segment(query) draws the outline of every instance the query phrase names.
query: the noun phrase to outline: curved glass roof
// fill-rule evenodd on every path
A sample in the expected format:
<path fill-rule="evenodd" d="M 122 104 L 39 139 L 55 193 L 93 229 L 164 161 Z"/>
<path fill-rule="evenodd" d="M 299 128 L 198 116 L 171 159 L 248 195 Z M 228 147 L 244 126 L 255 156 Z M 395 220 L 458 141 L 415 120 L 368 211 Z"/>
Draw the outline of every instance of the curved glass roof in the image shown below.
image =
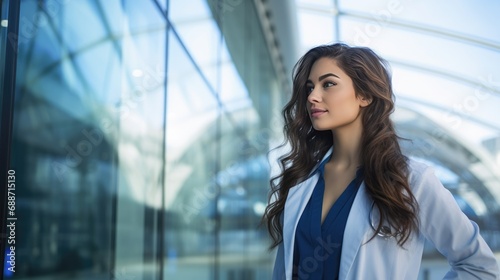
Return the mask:
<path fill-rule="evenodd" d="M 500 136 L 500 120 L 497 110 L 500 104 L 500 34 L 497 27 L 499 23 L 500 2 L 480 1 L 460 1 L 451 6 L 430 1 L 354 1 L 310 0 L 297 0 L 302 52 L 318 44 L 341 41 L 354 45 L 364 45 L 372 48 L 389 61 L 392 67 L 394 88 L 401 106 L 410 106 L 425 114 L 440 124 L 446 125 L 468 141 L 479 143 L 490 138 Z M 448 113 L 443 118 L 443 112 Z"/>
<path fill-rule="evenodd" d="M 403 145 L 411 155 L 434 165 L 440 178 L 447 187 L 476 214 L 485 214 L 489 211 L 498 212 L 500 200 L 500 35 L 498 28 L 500 22 L 500 2 L 458 0 L 452 6 L 448 3 L 425 0 L 421 1 L 399 0 L 390 1 L 330 0 L 296 0 L 301 49 L 297 57 L 313 46 L 340 41 L 353 45 L 368 46 L 390 62 L 397 108 L 394 118 L 401 135 L 414 141 Z"/>

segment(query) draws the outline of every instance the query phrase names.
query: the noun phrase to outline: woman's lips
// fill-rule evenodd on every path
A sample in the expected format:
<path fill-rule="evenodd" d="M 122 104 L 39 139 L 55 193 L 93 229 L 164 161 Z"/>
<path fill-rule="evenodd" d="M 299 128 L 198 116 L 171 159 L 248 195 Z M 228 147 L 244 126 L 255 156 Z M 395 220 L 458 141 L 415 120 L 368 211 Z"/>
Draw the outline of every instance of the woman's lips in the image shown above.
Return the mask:
<path fill-rule="evenodd" d="M 316 118 L 327 112 L 327 110 L 321 109 L 311 109 L 311 116 L 312 118 Z"/>

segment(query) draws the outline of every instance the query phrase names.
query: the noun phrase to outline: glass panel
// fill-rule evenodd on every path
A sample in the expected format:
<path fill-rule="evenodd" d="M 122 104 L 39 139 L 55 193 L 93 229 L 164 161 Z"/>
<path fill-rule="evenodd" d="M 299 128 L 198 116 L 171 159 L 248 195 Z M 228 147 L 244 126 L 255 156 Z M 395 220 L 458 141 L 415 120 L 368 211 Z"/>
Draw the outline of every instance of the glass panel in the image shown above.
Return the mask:
<path fill-rule="evenodd" d="M 217 189 L 213 179 L 216 166 L 215 146 L 217 142 L 215 125 L 218 117 L 218 107 L 214 94 L 200 75 L 175 37 L 171 35 L 169 40 L 169 59 L 167 116 L 167 138 L 166 199 L 165 203 L 166 217 L 165 233 L 167 253 L 167 258 L 165 274 L 165 279 L 206 279 L 213 272 L 216 234 L 214 227 L 215 223 L 215 200 Z"/>
<path fill-rule="evenodd" d="M 464 35 L 468 37 L 478 38 L 490 42 L 500 42 L 500 34 L 492 23 L 497 21 L 500 3 L 483 0 L 474 2 L 462 0 L 450 5 L 451 3 L 430 1 L 387 1 L 383 0 L 366 2 L 367 1 L 350 1 L 342 0 L 339 4 L 341 10 L 348 14 L 354 12 L 359 15 L 368 16 L 371 21 L 384 25 L 399 21 L 416 25 L 418 27 L 428 28 L 436 30 L 446 31 L 454 35 Z"/>
<path fill-rule="evenodd" d="M 13 279 L 121 279 L 153 279 L 158 272 L 157 259 L 162 251 L 158 244 L 158 221 L 163 183 L 164 120 L 166 41 L 165 20 L 153 2 L 143 2 L 139 8 L 134 1 L 49 1 L 41 3 L 33 0 L 21 2 L 21 28 L 26 36 L 19 50 L 12 159 L 12 165 L 18 175 L 17 182 L 18 227 L 16 256 L 22 261 Z"/>
<path fill-rule="evenodd" d="M 313 12 L 305 11 L 301 11 L 298 15 L 298 19 L 300 23 L 301 32 L 305 38 L 304 39 L 301 48 L 305 51 L 313 47 L 318 45 L 327 44 L 333 42 L 334 38 L 334 20 L 332 16 L 326 16 Z"/>
<path fill-rule="evenodd" d="M 210 87 L 215 88 L 217 85 L 217 61 L 220 59 L 219 54 L 219 47 L 221 39 L 220 31 L 217 26 L 212 17 L 211 12 L 206 2 L 202 0 L 190 0 L 186 1 L 170 1 L 169 13 L 173 27 L 176 31 L 190 55 L 196 62 L 198 67 L 200 67 L 203 74 L 210 83 Z"/>
<path fill-rule="evenodd" d="M 176 34 L 170 37 L 168 78 L 166 202 L 167 220 L 166 232 L 167 258 L 165 278 L 196 279 L 254 279 L 267 278 L 271 275 L 272 255 L 267 251 L 268 238 L 264 228 L 258 226 L 267 198 L 269 172 L 266 157 L 269 146 L 269 136 L 275 132 L 269 129 L 271 114 L 278 105 L 279 90 L 262 34 L 252 2 L 242 2 L 223 12 L 221 7 L 210 1 L 207 5 L 201 1 L 191 1 L 186 5 L 173 1 L 170 8 Z M 220 41 L 218 27 L 210 13 L 223 13 L 224 40 Z"/>
<path fill-rule="evenodd" d="M 239 5 L 235 5 L 232 10 L 219 11 L 222 16 L 221 23 L 226 45 L 231 59 L 223 59 L 221 63 L 221 94 L 226 114 L 222 115 L 220 122 L 222 132 L 220 142 L 220 168 L 217 174 L 217 180 L 220 185 L 220 198 L 217 205 L 220 217 L 220 263 L 221 279 L 268 279 L 272 273 L 273 254 L 267 250 L 269 240 L 265 227 L 259 227 L 260 219 L 267 201 L 269 186 L 269 167 L 267 161 L 267 151 L 269 150 L 271 138 L 281 134 L 282 125 L 273 125 L 274 114 L 278 115 L 282 105 L 279 101 L 284 91 L 277 86 L 278 82 L 273 67 L 260 24 L 256 19 L 257 15 L 255 8 L 250 1 L 241 1 Z M 237 72 L 232 70 L 228 61 L 232 61 Z M 236 72 L 241 78 L 236 78 Z"/>

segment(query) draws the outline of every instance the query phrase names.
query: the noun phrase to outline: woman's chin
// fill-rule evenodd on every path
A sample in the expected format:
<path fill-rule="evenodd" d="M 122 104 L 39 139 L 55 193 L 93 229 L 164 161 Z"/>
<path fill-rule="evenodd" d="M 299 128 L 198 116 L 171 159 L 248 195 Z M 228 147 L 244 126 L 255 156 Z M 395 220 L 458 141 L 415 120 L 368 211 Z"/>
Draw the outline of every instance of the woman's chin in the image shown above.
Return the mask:
<path fill-rule="evenodd" d="M 323 131 L 332 130 L 332 128 L 328 126 L 324 126 L 318 125 L 313 124 L 313 128 L 317 131 Z"/>

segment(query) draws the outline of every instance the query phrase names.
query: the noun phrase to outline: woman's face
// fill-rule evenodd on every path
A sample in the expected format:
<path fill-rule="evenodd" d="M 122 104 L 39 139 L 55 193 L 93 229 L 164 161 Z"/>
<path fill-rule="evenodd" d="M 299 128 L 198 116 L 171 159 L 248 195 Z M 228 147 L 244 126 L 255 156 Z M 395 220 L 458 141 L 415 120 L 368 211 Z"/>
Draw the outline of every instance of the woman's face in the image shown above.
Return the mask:
<path fill-rule="evenodd" d="M 364 100 L 361 96 L 356 96 L 352 80 L 345 72 L 338 67 L 334 59 L 324 57 L 317 60 L 312 66 L 306 87 L 309 94 L 307 100 L 307 109 L 314 129 L 322 131 L 325 130 L 335 130 L 349 125 L 357 120 L 360 112 L 360 108 L 368 105 L 368 102 Z"/>

